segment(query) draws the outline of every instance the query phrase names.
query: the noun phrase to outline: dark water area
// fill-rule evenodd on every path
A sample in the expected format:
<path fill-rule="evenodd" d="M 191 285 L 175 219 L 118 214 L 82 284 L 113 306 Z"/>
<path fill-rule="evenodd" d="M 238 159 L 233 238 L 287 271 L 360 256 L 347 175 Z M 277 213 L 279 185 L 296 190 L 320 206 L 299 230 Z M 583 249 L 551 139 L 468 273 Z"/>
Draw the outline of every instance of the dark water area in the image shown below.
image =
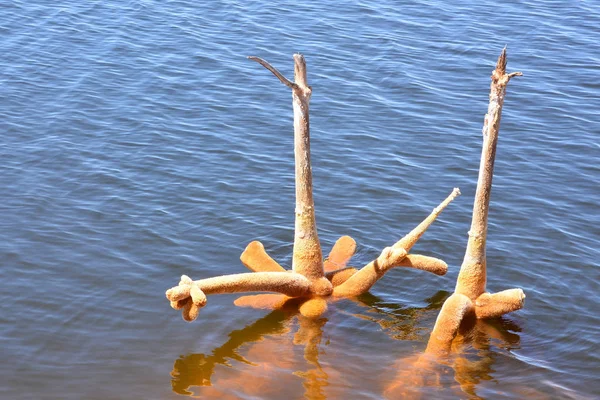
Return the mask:
<path fill-rule="evenodd" d="M 425 398 L 506 398 L 585 399 L 600 396 L 600 268 L 600 166 L 600 3 L 592 1 L 467 2 L 458 6 L 439 1 L 314 3 L 310 2 L 84 1 L 0 1 L 0 338 L 1 342 L 0 399 L 49 399 L 312 398 L 378 399 L 425 347 L 441 305 L 453 290 L 466 245 L 481 148 L 481 131 L 488 100 L 490 75 L 501 49 L 508 44 L 508 70 L 525 74 L 510 81 L 504 106 L 492 194 L 488 240 L 488 290 L 493 292 L 520 286 L 527 295 L 524 309 L 497 320 L 480 323 L 453 358 L 433 373 L 438 381 L 417 388 Z M 341 235 L 351 235 L 359 245 L 351 265 L 363 266 L 422 220 L 456 186 L 463 192 L 444 212 L 415 247 L 415 252 L 445 259 L 450 269 L 445 277 L 407 269 L 392 270 L 363 297 L 335 302 L 321 319 L 312 321 L 290 313 L 236 308 L 233 295 L 212 296 L 196 322 L 188 324 L 170 307 L 163 293 L 185 274 L 197 279 L 246 271 L 238 258 L 248 242 L 261 239 L 270 255 L 283 265 L 290 267 L 294 229 L 293 132 L 290 91 L 246 55 L 261 56 L 291 78 L 295 51 L 305 54 L 313 93 L 311 103 L 311 143 L 318 230 L 325 253 Z"/>

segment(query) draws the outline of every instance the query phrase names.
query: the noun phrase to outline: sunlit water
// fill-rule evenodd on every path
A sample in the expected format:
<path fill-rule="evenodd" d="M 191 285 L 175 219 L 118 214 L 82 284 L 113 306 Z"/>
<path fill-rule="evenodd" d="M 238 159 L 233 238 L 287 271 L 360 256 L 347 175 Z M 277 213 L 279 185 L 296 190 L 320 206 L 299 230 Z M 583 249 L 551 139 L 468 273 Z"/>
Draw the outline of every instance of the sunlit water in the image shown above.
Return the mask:
<path fill-rule="evenodd" d="M 315 6 L 305 2 L 95 1 L 0 1 L 0 277 L 1 399 L 160 399 L 187 396 L 231 398 L 380 398 L 389 385 L 402 384 L 428 398 L 592 398 L 600 394 L 599 316 L 600 154 L 600 7 L 595 1 L 503 3 L 483 1 L 454 6 L 441 2 L 338 2 Z M 292 252 L 294 205 L 291 96 L 288 89 L 246 55 L 262 56 L 291 78 L 294 52 L 305 53 L 313 95 L 311 104 L 312 156 L 319 235 L 326 253 L 338 237 L 348 233 L 360 244 L 351 264 L 362 266 L 411 229 L 457 185 L 463 192 L 419 242 L 414 251 L 446 259 L 451 268 L 445 278 L 407 269 L 392 271 L 364 297 L 338 302 L 318 321 L 305 320 L 293 314 L 235 308 L 231 295 L 211 296 L 198 321 L 188 325 L 170 308 L 163 293 L 185 273 L 196 279 L 245 271 L 238 258 L 247 243 L 258 238 L 275 259 L 289 267 Z M 423 351 L 441 305 L 453 289 L 465 247 L 480 154 L 482 122 L 487 105 L 490 73 L 503 45 L 508 45 L 509 70 L 525 73 L 509 84 L 501 128 L 491 205 L 488 251 L 488 287 L 491 292 L 520 286 L 528 294 L 525 308 L 500 320 L 479 324 L 427 383 L 412 380 L 410 363 Z"/>

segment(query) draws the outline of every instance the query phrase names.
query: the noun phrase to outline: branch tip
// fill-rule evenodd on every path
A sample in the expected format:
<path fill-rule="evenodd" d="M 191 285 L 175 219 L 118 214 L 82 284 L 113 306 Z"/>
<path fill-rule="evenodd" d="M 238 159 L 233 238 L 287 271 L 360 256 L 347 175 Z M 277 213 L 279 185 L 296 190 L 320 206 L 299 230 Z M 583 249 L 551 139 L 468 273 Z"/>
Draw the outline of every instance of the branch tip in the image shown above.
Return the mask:
<path fill-rule="evenodd" d="M 248 56 L 247 58 L 249 59 L 257 62 L 274 74 L 282 83 L 289 87 L 293 89 L 297 86 L 296 84 L 292 82 L 280 73 L 277 69 L 272 66 L 265 60 L 261 58 L 254 56 Z"/>
<path fill-rule="evenodd" d="M 505 46 L 502 51 L 498 59 L 496 66 L 496 70 L 500 75 L 501 76 L 505 74 L 506 70 L 507 61 L 506 54 L 506 46 Z"/>
<path fill-rule="evenodd" d="M 491 79 L 495 82 L 503 85 L 507 84 L 510 79 L 515 76 L 523 76 L 522 72 L 515 72 L 507 74 L 506 72 L 507 60 L 507 47 L 505 46 L 502 51 L 498 59 L 495 70 L 493 71 Z"/>
<path fill-rule="evenodd" d="M 297 53 L 293 55 L 295 66 L 295 83 L 299 86 L 304 88 L 308 87 L 307 81 L 306 60 L 302 54 Z"/>

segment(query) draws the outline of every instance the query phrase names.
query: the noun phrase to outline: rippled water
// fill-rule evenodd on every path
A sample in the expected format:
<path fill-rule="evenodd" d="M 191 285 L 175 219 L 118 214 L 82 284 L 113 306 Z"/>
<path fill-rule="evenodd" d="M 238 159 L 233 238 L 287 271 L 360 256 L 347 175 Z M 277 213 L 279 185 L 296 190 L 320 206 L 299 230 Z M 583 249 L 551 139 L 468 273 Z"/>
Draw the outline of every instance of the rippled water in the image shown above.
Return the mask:
<path fill-rule="evenodd" d="M 438 384 L 419 387 L 426 398 L 590 398 L 599 395 L 599 260 L 600 56 L 600 9 L 595 1 L 503 3 L 480 1 L 458 6 L 439 1 L 367 3 L 353 0 L 320 5 L 294 2 L 104 1 L 6 1 L 0 3 L 0 182 L 1 336 L 0 398 L 96 399 L 209 397 L 234 398 L 377 398 L 424 347 L 440 307 L 453 288 L 465 248 L 479 160 L 482 121 L 487 107 L 490 72 L 503 45 L 509 45 L 509 71 L 522 71 L 525 76 L 511 81 L 504 108 L 492 198 L 488 252 L 489 290 L 522 287 L 528 296 L 525 308 L 500 320 L 480 324 L 453 363 L 440 366 Z M 259 238 L 273 257 L 288 267 L 291 259 L 294 203 L 291 102 L 289 90 L 246 55 L 261 56 L 291 77 L 294 51 L 305 53 L 313 95 L 311 103 L 312 155 L 319 234 L 326 252 L 340 235 L 352 235 L 360 246 L 351 264 L 361 266 L 414 226 L 457 185 L 463 192 L 415 247 L 418 252 L 444 258 L 451 267 L 445 278 L 409 270 L 393 270 L 365 296 L 337 303 L 320 321 L 307 321 L 292 314 L 235 308 L 231 295 L 212 296 L 198 321 L 188 325 L 168 305 L 163 293 L 185 273 L 196 279 L 245 271 L 238 257 L 248 242 Z"/>

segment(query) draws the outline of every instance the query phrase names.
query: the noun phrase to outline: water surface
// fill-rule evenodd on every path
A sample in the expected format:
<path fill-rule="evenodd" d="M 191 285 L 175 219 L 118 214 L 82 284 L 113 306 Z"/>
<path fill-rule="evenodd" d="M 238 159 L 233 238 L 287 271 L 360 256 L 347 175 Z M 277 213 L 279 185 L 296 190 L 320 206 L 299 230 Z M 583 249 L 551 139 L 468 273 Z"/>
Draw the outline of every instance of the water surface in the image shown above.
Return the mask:
<path fill-rule="evenodd" d="M 454 359 L 439 367 L 437 384 L 414 384 L 426 398 L 591 398 L 600 395 L 599 309 L 600 141 L 599 46 L 600 7 L 592 1 L 467 2 L 460 6 L 438 1 L 382 2 L 341 1 L 331 5 L 290 2 L 182 1 L 6 1 L 0 3 L 0 183 L 1 337 L 0 397 L 10 399 L 178 399 L 186 396 L 234 398 L 378 398 L 424 348 L 439 309 L 453 289 L 465 248 L 479 161 L 483 117 L 487 107 L 490 74 L 501 48 L 508 44 L 508 69 L 525 73 L 509 84 L 501 127 L 490 213 L 488 255 L 489 291 L 520 287 L 528 294 L 525 308 L 500 320 L 479 324 Z M 415 247 L 415 252 L 443 258 L 451 267 L 444 278 L 413 270 L 393 270 L 361 299 L 339 301 L 318 321 L 308 321 L 289 313 L 239 309 L 232 304 L 235 295 L 211 296 L 198 321 L 188 325 L 168 305 L 163 293 L 185 273 L 196 279 L 245 271 L 238 257 L 248 242 L 259 239 L 280 264 L 290 266 L 293 237 L 294 200 L 291 97 L 288 89 L 246 55 L 262 56 L 291 78 L 295 51 L 305 54 L 313 93 L 311 104 L 312 156 L 319 235 L 326 253 L 339 236 L 349 234 L 359 243 L 352 265 L 363 266 L 414 226 L 457 185 L 464 194 L 449 207 Z"/>

